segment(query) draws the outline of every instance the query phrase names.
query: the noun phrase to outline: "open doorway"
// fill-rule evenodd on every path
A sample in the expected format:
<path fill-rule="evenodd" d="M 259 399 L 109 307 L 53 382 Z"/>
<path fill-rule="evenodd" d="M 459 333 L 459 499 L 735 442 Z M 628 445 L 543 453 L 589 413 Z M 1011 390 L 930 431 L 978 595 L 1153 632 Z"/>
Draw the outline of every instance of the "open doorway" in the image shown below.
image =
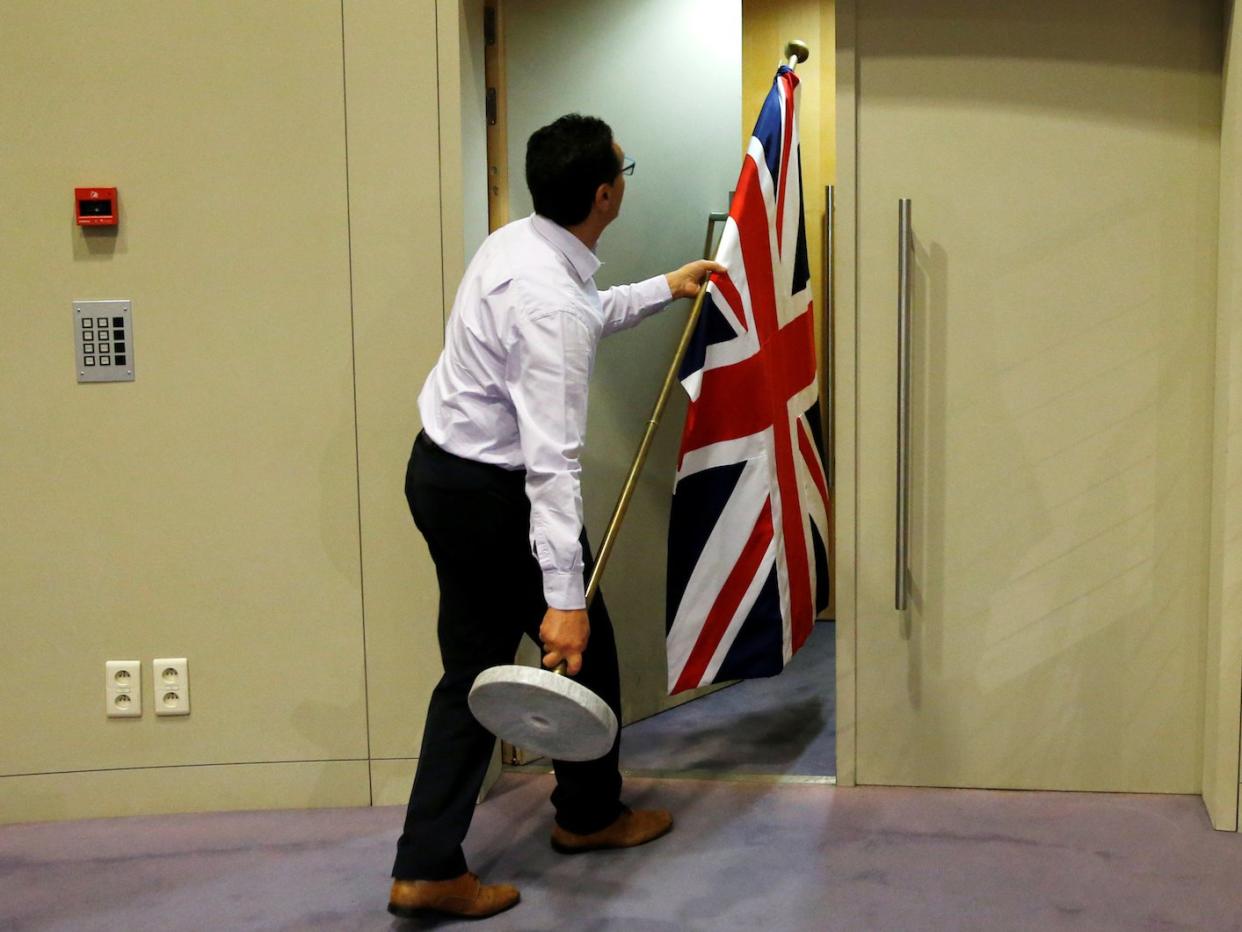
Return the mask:
<path fill-rule="evenodd" d="M 531 212 L 522 174 L 525 142 L 533 130 L 570 111 L 602 116 L 637 164 L 621 216 L 600 241 L 599 287 L 638 280 L 702 255 L 711 217 L 725 214 L 750 131 L 793 25 L 774 3 L 706 0 L 655 0 L 618 6 L 597 0 L 479 1 L 476 55 L 477 112 L 489 125 L 488 204 L 493 227 Z M 685 402 L 677 391 L 663 421 L 601 586 L 617 633 L 623 696 L 622 768 L 626 773 L 707 778 L 832 780 L 835 770 L 835 631 L 831 620 L 820 621 L 807 644 L 778 677 L 717 686 L 669 697 L 665 680 L 665 559 L 670 499 Z M 684 325 L 689 303 L 684 301 L 635 330 L 618 334 L 601 343 L 592 385 L 583 491 L 587 529 L 598 544 Z M 822 318 L 824 217 L 823 126 L 831 126 L 832 87 L 816 88 L 822 68 L 804 79 L 801 119 L 806 220 L 816 305 Z M 527 761 L 519 749 L 507 749 L 507 765 L 541 769 L 546 761 Z M 818 5 L 808 42 L 815 47 L 821 35 Z M 538 663 L 528 644 L 522 662 Z"/>

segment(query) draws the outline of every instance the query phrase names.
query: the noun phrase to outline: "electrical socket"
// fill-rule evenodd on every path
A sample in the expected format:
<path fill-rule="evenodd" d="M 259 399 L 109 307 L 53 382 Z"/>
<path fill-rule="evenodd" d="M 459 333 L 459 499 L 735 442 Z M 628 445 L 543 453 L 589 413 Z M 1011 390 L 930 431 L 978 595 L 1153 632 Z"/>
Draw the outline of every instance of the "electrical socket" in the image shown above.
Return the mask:
<path fill-rule="evenodd" d="M 190 686 L 188 676 L 187 658 L 157 658 L 152 661 L 152 676 L 155 713 L 158 716 L 174 716 L 190 714 Z"/>
<path fill-rule="evenodd" d="M 106 706 L 106 716 L 111 717 L 142 717 L 141 688 L 141 661 L 131 661 L 106 661 L 106 680 L 105 684 Z"/>

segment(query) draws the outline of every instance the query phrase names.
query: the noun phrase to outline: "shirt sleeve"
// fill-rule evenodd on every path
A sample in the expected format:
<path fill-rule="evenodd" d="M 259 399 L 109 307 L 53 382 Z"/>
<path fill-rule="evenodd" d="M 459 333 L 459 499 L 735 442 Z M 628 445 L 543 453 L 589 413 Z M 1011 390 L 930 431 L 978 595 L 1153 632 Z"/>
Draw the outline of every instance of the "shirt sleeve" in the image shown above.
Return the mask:
<path fill-rule="evenodd" d="M 585 608 L 582 553 L 579 539 L 582 528 L 581 470 L 580 459 L 585 435 L 588 388 L 594 341 L 586 324 L 571 310 L 541 310 L 517 313 L 515 341 L 506 366 L 506 382 L 516 412 L 519 440 L 526 468 L 525 490 L 531 505 L 530 534 L 531 548 L 542 570 L 544 596 L 549 607 L 568 610 Z"/>
<path fill-rule="evenodd" d="M 646 317 L 662 308 L 672 300 L 672 295 L 665 275 L 659 275 L 635 284 L 614 286 L 600 293 L 604 319 L 604 335 L 634 326 Z"/>

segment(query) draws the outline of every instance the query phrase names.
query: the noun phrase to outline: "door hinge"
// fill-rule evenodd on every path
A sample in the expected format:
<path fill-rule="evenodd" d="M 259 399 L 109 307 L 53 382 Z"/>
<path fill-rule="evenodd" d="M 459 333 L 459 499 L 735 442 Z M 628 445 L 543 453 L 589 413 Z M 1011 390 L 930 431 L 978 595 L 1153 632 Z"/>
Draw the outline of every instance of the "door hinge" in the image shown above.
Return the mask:
<path fill-rule="evenodd" d="M 489 46 L 495 45 L 497 40 L 496 27 L 496 11 L 495 7 L 489 6 L 484 8 L 484 34 L 485 44 Z"/>

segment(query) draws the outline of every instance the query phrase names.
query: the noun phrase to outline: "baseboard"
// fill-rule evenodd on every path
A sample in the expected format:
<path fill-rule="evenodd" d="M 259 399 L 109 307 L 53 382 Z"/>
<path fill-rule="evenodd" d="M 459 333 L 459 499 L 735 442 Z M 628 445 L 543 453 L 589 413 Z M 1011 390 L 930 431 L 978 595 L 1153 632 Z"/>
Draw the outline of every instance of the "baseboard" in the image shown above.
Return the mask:
<path fill-rule="evenodd" d="M 0 777 L 0 824 L 6 823 L 115 817 L 186 812 L 287 809 L 367 806 L 371 799 L 367 760 L 342 760 L 229 764 L 105 770 Z"/>
<path fill-rule="evenodd" d="M 418 762 L 417 758 L 404 759 L 375 759 L 371 761 L 372 806 L 407 805 Z M 477 802 L 482 803 L 501 774 L 500 742 L 497 741 L 489 768 Z"/>
<path fill-rule="evenodd" d="M 407 805 L 417 764 L 417 758 L 408 759 L 374 759 L 370 761 L 372 796 L 372 806 Z"/>

